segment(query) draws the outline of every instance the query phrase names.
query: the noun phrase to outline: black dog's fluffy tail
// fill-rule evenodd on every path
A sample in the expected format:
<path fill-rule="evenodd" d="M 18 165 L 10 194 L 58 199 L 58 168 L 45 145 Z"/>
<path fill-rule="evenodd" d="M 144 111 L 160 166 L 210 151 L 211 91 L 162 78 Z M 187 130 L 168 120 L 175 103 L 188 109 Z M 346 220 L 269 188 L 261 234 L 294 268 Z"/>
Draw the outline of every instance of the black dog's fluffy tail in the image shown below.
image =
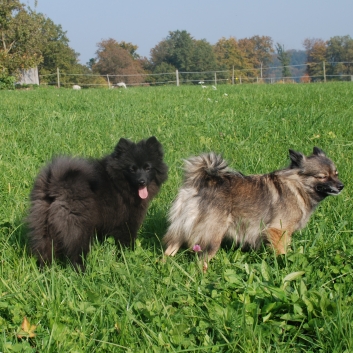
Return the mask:
<path fill-rule="evenodd" d="M 33 189 L 30 196 L 31 200 L 31 206 L 27 221 L 29 232 L 28 236 L 31 253 L 37 256 L 40 266 L 51 263 L 53 256 L 67 255 L 74 265 L 82 266 L 81 254 L 88 252 L 90 240 L 85 234 L 93 231 L 91 210 L 93 201 L 93 194 L 97 185 L 95 171 L 91 163 L 84 160 L 67 157 L 59 157 L 42 169 L 35 181 Z"/>
<path fill-rule="evenodd" d="M 185 170 L 185 183 L 191 186 L 198 188 L 202 186 L 207 186 L 211 181 L 218 183 L 225 179 L 228 175 L 236 173 L 229 168 L 228 169 L 228 165 L 221 155 L 218 155 L 213 152 L 208 153 L 197 156 L 193 157 L 185 160 L 184 172 Z"/>

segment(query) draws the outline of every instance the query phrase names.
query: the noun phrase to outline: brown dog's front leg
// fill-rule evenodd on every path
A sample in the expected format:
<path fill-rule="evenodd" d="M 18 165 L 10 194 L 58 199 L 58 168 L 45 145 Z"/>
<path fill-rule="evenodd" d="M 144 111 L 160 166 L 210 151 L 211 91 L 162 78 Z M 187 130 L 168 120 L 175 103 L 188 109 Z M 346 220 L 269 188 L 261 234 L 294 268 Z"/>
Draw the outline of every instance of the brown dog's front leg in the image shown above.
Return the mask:
<path fill-rule="evenodd" d="M 276 254 L 277 255 L 286 254 L 287 250 L 287 248 L 290 244 L 291 240 L 291 234 L 286 230 L 274 228 L 268 228 L 266 232 L 267 232 L 267 238 L 272 245 L 275 250 Z"/>

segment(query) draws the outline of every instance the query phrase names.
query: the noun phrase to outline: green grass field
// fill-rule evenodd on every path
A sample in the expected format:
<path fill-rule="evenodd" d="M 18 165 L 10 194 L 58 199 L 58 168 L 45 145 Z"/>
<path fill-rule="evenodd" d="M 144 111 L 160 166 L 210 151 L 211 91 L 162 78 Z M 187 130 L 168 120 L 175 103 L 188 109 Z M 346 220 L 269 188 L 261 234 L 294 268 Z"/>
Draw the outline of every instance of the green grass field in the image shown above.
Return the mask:
<path fill-rule="evenodd" d="M 217 90 L 194 87 L 153 87 L 106 90 L 39 89 L 27 91 L 4 91 L 0 92 L 0 331 L 0 352 L 322 352 L 353 352 L 353 216 L 352 212 L 353 138 L 353 83 L 329 83 L 324 84 L 253 85 L 219 86 Z M 305 229 L 294 235 L 292 246 L 287 255 L 276 258 L 270 249 L 244 253 L 237 249 L 221 249 L 211 262 L 208 272 L 203 274 L 195 255 L 185 250 L 163 262 L 161 239 L 167 228 L 167 213 L 182 180 L 182 159 L 203 152 L 212 150 L 223 154 L 231 166 L 247 174 L 268 172 L 288 165 L 288 148 L 310 154 L 314 146 L 321 147 L 336 164 L 345 187 L 341 195 L 328 198 L 321 203 Z M 34 258 L 27 255 L 25 218 L 28 210 L 28 197 L 34 178 L 40 169 L 53 155 L 64 154 L 99 157 L 111 152 L 121 136 L 137 141 L 154 134 L 163 144 L 167 163 L 170 169 L 168 180 L 152 203 L 139 235 L 135 251 L 117 248 L 110 237 L 102 244 L 94 243 L 87 260 L 87 271 L 79 275 L 68 265 L 56 264 L 39 272 Z M 25 316 L 34 327 L 20 327 Z"/>

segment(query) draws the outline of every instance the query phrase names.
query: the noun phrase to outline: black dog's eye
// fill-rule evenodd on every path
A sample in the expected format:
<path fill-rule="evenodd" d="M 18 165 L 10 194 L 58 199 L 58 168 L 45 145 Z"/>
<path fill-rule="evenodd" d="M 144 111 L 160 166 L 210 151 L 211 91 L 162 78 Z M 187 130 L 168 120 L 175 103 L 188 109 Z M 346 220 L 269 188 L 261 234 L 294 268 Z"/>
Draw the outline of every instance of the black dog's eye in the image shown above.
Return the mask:
<path fill-rule="evenodd" d="M 151 169 L 152 168 L 148 165 L 147 164 L 144 168 L 145 171 L 150 171 Z"/>
<path fill-rule="evenodd" d="M 137 169 L 136 166 L 131 166 L 129 169 L 131 173 L 135 173 Z"/>

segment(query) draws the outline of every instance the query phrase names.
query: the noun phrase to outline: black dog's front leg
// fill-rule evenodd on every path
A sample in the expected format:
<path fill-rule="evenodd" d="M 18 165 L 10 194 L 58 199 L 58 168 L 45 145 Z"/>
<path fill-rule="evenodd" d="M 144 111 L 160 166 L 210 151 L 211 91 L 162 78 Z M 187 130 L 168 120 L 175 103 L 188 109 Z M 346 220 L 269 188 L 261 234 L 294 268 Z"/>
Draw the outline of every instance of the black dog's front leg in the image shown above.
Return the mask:
<path fill-rule="evenodd" d="M 138 228 L 139 230 L 140 225 L 133 224 L 135 223 L 133 222 L 126 222 L 123 224 L 112 234 L 114 238 L 117 245 L 120 244 L 123 246 L 128 247 L 132 249 L 134 249 L 135 243 L 137 236 Z"/>

